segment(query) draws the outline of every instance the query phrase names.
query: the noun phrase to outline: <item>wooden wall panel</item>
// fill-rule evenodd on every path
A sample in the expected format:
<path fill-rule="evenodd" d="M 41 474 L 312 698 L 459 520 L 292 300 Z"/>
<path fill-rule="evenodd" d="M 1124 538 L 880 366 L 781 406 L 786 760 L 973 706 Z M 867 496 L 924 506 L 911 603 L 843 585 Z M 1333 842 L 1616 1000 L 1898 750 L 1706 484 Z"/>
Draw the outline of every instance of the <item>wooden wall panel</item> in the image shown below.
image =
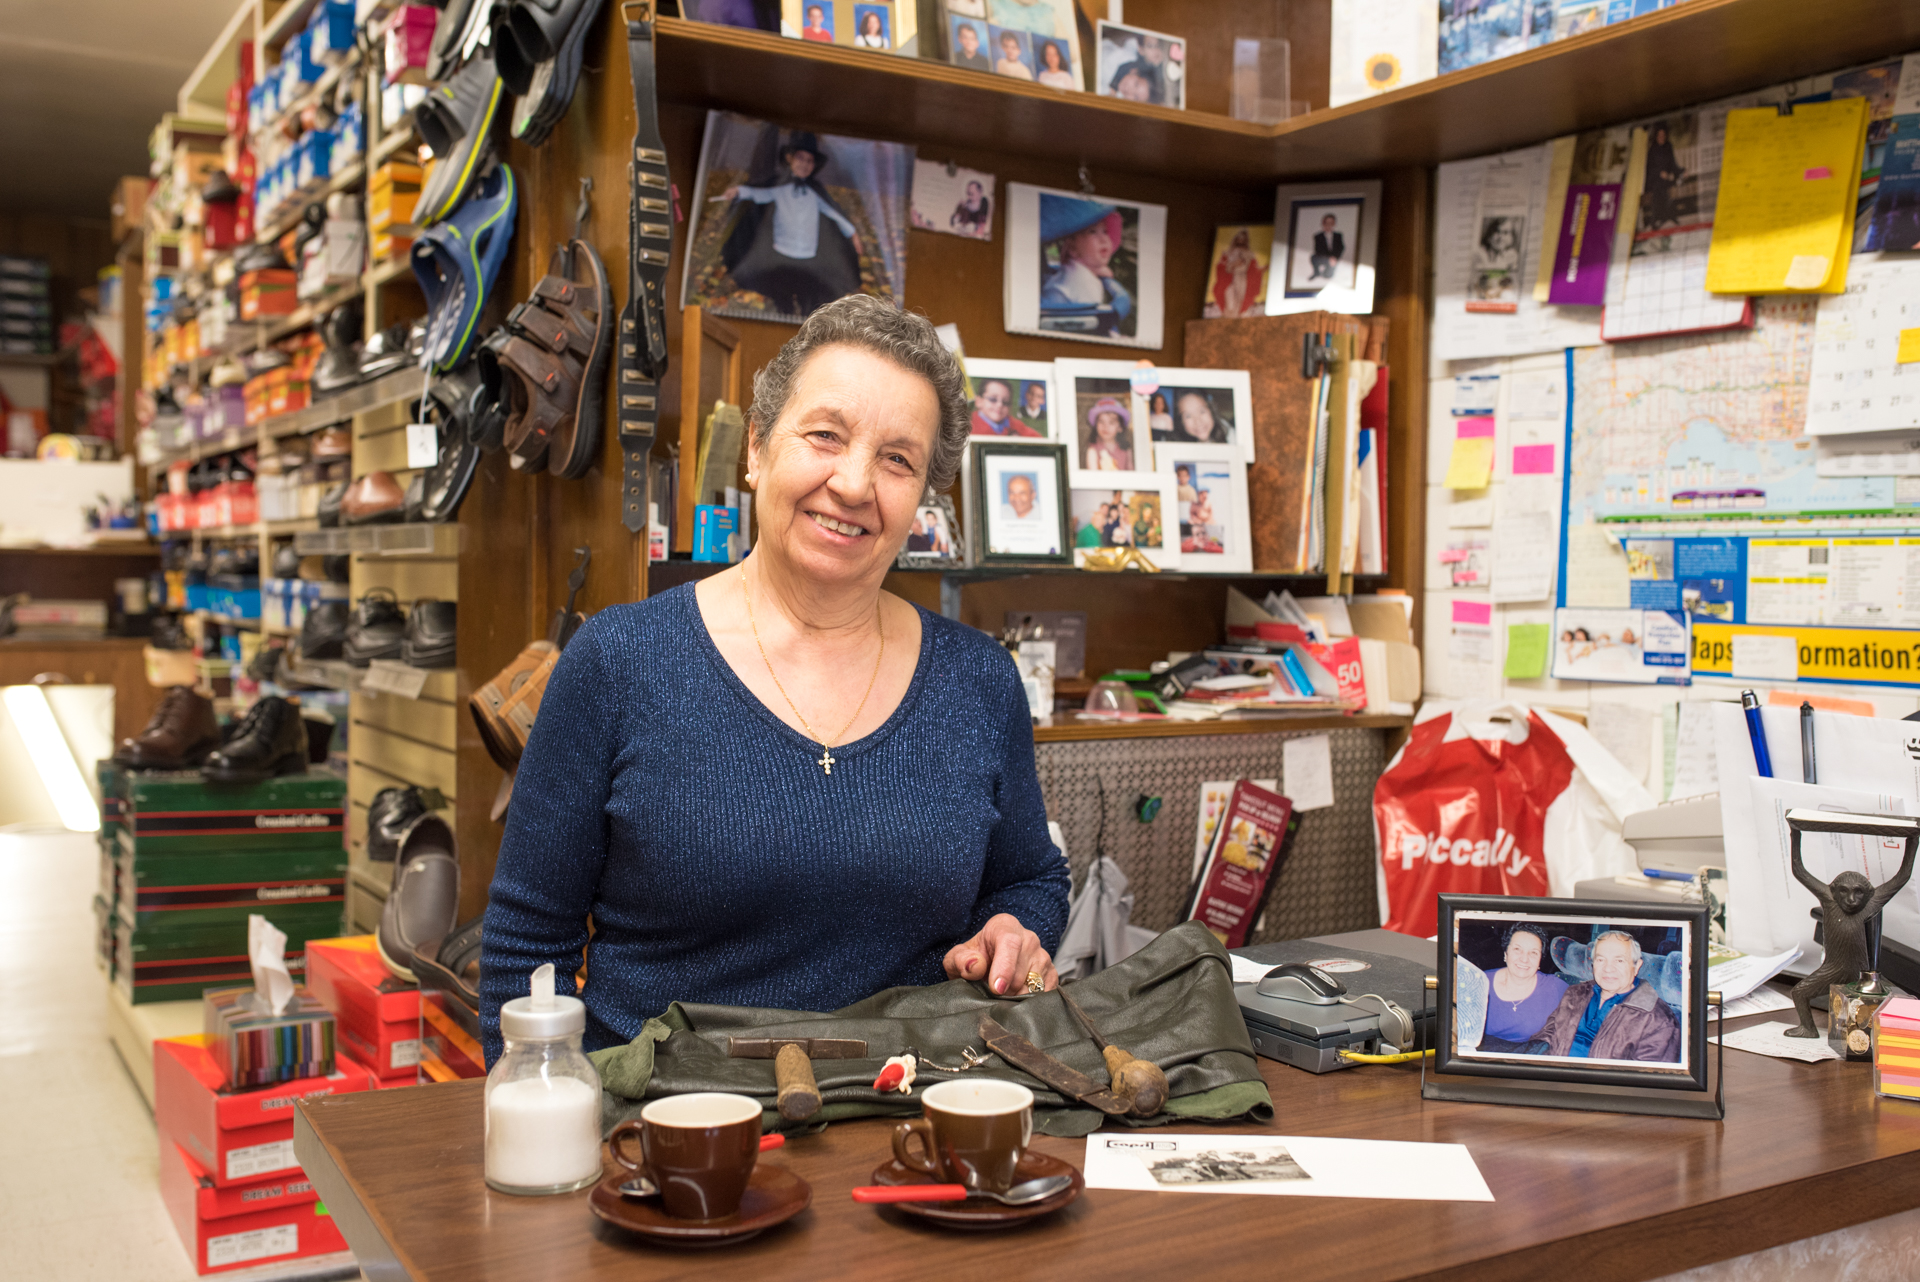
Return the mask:
<path fill-rule="evenodd" d="M 1432 292 L 1431 170 L 1416 168 L 1393 171 L 1383 179 L 1384 216 L 1378 256 L 1376 308 L 1390 319 L 1387 356 L 1390 367 L 1387 498 L 1389 584 L 1410 593 L 1414 603 L 1413 636 L 1421 636 L 1425 560 L 1428 381 L 1428 339 Z"/>
<path fill-rule="evenodd" d="M 1310 103 L 1314 109 L 1327 107 L 1331 0 L 1212 0 L 1197 6 L 1190 0 L 1127 0 L 1124 11 L 1127 24 L 1186 38 L 1189 64 L 1186 109 L 1229 116 L 1233 43 L 1235 38 L 1284 38 L 1290 41 L 1290 98 Z"/>
<path fill-rule="evenodd" d="M 389 695 L 376 697 L 363 697 L 353 710 L 355 723 L 369 725 L 422 742 L 445 746 L 453 744 L 457 730 L 456 707 L 449 701 L 422 699 L 411 699 Z"/>
<path fill-rule="evenodd" d="M 421 556 L 355 560 L 352 591 L 356 599 L 372 588 L 390 588 L 405 609 L 417 598 L 458 599 L 458 561 L 451 558 Z"/>

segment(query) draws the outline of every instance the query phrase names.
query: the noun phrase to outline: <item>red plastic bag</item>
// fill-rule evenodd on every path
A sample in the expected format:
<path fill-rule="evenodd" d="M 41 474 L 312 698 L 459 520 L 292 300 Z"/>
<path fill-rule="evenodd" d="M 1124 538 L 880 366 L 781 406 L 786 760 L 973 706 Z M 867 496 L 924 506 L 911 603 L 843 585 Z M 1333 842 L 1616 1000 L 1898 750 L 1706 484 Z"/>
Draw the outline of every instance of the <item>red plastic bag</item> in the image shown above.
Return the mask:
<path fill-rule="evenodd" d="M 1384 928 L 1424 938 L 1437 930 L 1436 896 L 1441 893 L 1536 896 L 1571 895 L 1575 881 L 1634 872 L 1636 864 L 1618 829 L 1623 815 L 1653 805 L 1652 798 L 1583 728 L 1558 716 L 1514 705 L 1429 703 L 1375 788 L 1374 805 Z"/>

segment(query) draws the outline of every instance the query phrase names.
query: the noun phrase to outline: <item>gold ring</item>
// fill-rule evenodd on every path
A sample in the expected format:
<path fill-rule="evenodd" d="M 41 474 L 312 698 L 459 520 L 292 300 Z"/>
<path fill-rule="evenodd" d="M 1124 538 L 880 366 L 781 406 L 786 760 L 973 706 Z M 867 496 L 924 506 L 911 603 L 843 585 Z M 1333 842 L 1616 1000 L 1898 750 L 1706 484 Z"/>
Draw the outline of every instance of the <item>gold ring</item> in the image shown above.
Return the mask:
<path fill-rule="evenodd" d="M 1035 971 L 1029 971 L 1026 976 L 1027 991 L 1031 994 L 1036 994 L 1044 991 L 1044 983 L 1039 973 Z"/>

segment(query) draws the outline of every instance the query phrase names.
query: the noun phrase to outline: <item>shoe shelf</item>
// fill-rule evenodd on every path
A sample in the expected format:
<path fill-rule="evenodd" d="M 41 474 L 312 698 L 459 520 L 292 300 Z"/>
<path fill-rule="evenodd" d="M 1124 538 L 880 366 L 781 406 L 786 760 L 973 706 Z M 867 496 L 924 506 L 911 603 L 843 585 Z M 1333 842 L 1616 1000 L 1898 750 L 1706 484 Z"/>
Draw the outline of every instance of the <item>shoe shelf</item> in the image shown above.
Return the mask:
<path fill-rule="evenodd" d="M 376 264 L 367 271 L 363 278 L 363 286 L 370 290 L 399 279 L 413 279 L 410 258 L 400 257 Z"/>
<path fill-rule="evenodd" d="M 261 523 L 261 527 L 269 537 L 287 536 L 319 529 L 316 517 L 307 517 L 282 520 L 266 521 Z"/>
<path fill-rule="evenodd" d="M 242 618 L 218 614 L 207 611 L 192 611 L 192 616 L 224 626 L 256 631 L 261 630 L 262 622 L 260 618 Z"/>
<path fill-rule="evenodd" d="M 263 420 L 257 429 L 227 429 L 222 435 L 195 443 L 183 450 L 164 452 L 160 460 L 150 466 L 153 471 L 163 471 L 175 461 L 198 462 L 205 458 L 255 446 L 263 441 L 310 432 L 345 421 L 353 416 L 417 399 L 425 389 L 425 374 L 417 369 L 403 369 L 354 387 L 307 407 Z"/>
<path fill-rule="evenodd" d="M 454 669 L 423 669 L 392 660 L 373 660 L 368 667 L 355 667 L 342 660 L 287 661 L 286 666 L 293 678 L 303 684 L 345 691 L 358 695 L 390 695 L 411 700 L 430 699 L 440 702 L 451 702 L 455 696 Z"/>
<path fill-rule="evenodd" d="M 272 222 L 257 230 L 254 239 L 257 244 L 270 243 L 294 228 L 300 221 L 308 205 L 334 194 L 357 187 L 363 182 L 367 172 L 364 160 L 355 160 L 325 182 L 316 182 L 288 197 L 285 211 Z"/>
<path fill-rule="evenodd" d="M 388 159 L 411 143 L 417 143 L 411 114 L 400 121 L 370 149 L 368 164 L 376 169 Z"/>
<path fill-rule="evenodd" d="M 459 550 L 460 526 L 452 523 L 408 523 L 398 524 L 348 526 L 312 530 L 294 534 L 294 547 L 301 556 L 347 553 L 372 557 L 456 556 Z"/>

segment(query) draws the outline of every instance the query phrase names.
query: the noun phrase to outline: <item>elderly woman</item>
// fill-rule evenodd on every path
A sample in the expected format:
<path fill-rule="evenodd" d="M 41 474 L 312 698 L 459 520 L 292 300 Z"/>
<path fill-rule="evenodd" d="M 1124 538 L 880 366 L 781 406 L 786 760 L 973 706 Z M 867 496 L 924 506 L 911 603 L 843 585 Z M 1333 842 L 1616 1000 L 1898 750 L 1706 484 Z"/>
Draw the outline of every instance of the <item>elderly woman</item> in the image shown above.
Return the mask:
<path fill-rule="evenodd" d="M 754 488 L 759 540 L 744 563 L 639 603 L 602 609 L 571 642 L 553 675 L 518 773 L 484 926 L 482 1018 L 488 1060 L 499 1054 L 498 1005 L 527 991 L 530 971 L 551 961 L 565 992 L 585 962 L 588 1049 L 624 1043 L 675 1000 L 828 1012 L 888 987 L 966 978 L 1001 994 L 1055 987 L 1051 954 L 1065 925 L 1069 885 L 1065 863 L 1049 840 L 1024 693 L 1010 657 L 990 638 L 881 591 L 925 495 L 953 482 L 969 431 L 964 376 L 925 318 L 858 294 L 820 308 L 755 379 L 746 481 Z"/>
<path fill-rule="evenodd" d="M 1533 1041 L 1559 1004 L 1569 985 L 1556 974 L 1542 973 L 1540 967 L 1549 950 L 1545 927 L 1524 922 L 1508 926 L 1503 940 L 1505 966 L 1490 972 L 1486 1028 L 1478 1048 L 1483 1051 L 1522 1051 Z"/>

